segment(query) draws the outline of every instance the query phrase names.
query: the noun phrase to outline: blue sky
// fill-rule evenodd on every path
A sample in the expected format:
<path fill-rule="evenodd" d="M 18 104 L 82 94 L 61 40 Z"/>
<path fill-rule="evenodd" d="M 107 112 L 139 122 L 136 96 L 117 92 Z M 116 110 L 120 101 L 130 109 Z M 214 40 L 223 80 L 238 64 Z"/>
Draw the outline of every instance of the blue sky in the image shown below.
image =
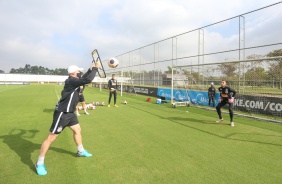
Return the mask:
<path fill-rule="evenodd" d="M 100 55 L 103 60 L 175 35 L 235 16 L 256 9 L 278 2 L 277 0 L 238 0 L 234 1 L 220 0 L 138 0 L 105 0 L 107 1 L 96 0 L 0 0 L 0 60 L 1 64 L 0 69 L 8 72 L 13 68 L 24 67 L 25 64 L 47 67 L 51 69 L 58 68 L 67 68 L 69 65 L 74 64 L 86 68 L 90 63 L 92 50 L 98 49 Z M 228 36 L 229 32 L 224 32 L 223 36 Z"/>

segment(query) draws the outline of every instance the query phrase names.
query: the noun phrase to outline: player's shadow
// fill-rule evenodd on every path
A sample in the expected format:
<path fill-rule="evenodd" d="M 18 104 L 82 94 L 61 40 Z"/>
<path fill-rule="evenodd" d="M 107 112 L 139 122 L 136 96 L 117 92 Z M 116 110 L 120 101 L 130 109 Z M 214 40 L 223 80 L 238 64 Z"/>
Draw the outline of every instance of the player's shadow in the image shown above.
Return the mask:
<path fill-rule="evenodd" d="M 10 148 L 12 150 L 20 157 L 22 163 L 26 164 L 31 170 L 35 171 L 35 167 L 34 167 L 36 160 L 31 160 L 31 156 L 34 151 L 38 149 L 38 155 L 41 145 L 42 144 L 37 144 L 27 140 L 24 138 L 34 138 L 34 136 L 40 131 L 36 130 L 28 130 L 18 129 L 14 129 L 10 131 L 8 135 L 6 135 L 0 136 L 0 139 L 3 139 L 3 143 L 7 144 Z M 55 151 L 61 153 L 68 154 L 76 157 L 75 153 L 67 151 L 66 150 L 54 147 L 51 146 L 49 150 Z"/>

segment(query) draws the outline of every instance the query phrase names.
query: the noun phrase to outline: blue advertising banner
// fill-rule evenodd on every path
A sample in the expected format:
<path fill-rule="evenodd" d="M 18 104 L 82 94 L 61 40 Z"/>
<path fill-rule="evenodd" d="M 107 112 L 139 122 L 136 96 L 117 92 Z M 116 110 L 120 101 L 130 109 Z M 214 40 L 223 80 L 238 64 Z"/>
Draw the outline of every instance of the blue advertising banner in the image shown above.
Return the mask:
<path fill-rule="evenodd" d="M 282 98 L 269 97 L 261 96 L 252 96 L 237 94 L 234 101 L 234 110 L 244 111 L 247 112 L 265 114 L 282 117 Z M 173 91 L 173 99 L 177 101 L 188 101 L 189 98 L 192 104 L 197 104 L 205 106 L 208 106 L 209 99 L 208 98 L 208 94 L 207 92 L 199 91 L 195 91 L 189 90 L 189 91 L 177 89 Z M 171 100 L 171 89 L 165 88 L 158 88 L 157 94 L 159 97 L 163 97 L 167 100 Z M 216 93 L 215 98 L 215 107 L 218 103 L 218 99 L 220 95 L 219 93 Z M 224 108 L 228 108 L 227 104 Z"/>
<path fill-rule="evenodd" d="M 188 100 L 188 96 L 189 96 L 186 92 L 186 90 L 174 90 L 173 93 L 173 99 L 177 101 L 186 101 Z M 171 89 L 165 88 L 158 88 L 158 92 L 157 93 L 159 97 L 163 97 L 167 100 L 171 100 Z"/>
<path fill-rule="evenodd" d="M 198 104 L 208 106 L 208 94 L 207 92 L 199 91 L 183 90 L 175 89 L 177 90 L 173 90 L 173 99 L 177 101 L 188 101 L 190 97 L 190 102 L 193 104 Z M 157 93 L 159 97 L 163 97 L 167 100 L 171 100 L 171 89 L 165 88 L 158 88 L 158 92 Z M 215 97 L 216 106 L 219 97 L 219 93 L 217 93 Z"/>
<path fill-rule="evenodd" d="M 188 91 L 188 94 L 190 98 L 191 103 L 194 104 L 198 104 L 208 106 L 209 99 L 208 96 L 208 92 L 198 91 Z M 216 93 L 215 98 L 215 102 L 216 104 L 214 105 L 217 105 L 219 96 L 219 93 Z"/>

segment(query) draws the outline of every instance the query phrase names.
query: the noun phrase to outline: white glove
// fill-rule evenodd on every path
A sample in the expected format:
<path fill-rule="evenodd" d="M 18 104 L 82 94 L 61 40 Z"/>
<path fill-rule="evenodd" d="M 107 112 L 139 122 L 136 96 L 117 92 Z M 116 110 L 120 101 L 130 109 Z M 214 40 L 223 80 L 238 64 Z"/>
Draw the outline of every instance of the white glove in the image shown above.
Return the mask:
<path fill-rule="evenodd" d="M 234 101 L 234 97 L 230 97 L 232 98 L 228 99 L 228 103 L 233 103 Z"/>

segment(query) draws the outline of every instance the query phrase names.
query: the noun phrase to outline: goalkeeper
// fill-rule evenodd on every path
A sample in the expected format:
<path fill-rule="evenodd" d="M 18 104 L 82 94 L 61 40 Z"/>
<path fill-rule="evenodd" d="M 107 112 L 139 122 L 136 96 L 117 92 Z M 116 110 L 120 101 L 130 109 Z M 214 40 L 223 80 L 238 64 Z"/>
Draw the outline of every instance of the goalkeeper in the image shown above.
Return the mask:
<path fill-rule="evenodd" d="M 115 78 L 115 74 L 112 74 L 112 78 L 108 81 L 109 97 L 108 102 L 108 107 L 110 107 L 110 106 L 112 95 L 114 95 L 114 107 L 119 107 L 116 105 L 117 95 L 117 91 L 116 93 L 117 87 L 117 80 Z"/>
<path fill-rule="evenodd" d="M 219 102 L 217 106 L 216 107 L 217 113 L 219 117 L 219 120 L 215 121 L 218 123 L 223 121 L 222 115 L 221 112 L 221 108 L 227 104 L 229 105 L 230 124 L 233 128 L 234 125 L 233 118 L 233 103 L 236 93 L 236 91 L 232 89 L 228 86 L 227 87 L 226 82 L 227 81 L 223 80 L 221 82 L 221 87 L 218 88 L 218 90 L 220 93 L 220 97 L 218 101 Z"/>

